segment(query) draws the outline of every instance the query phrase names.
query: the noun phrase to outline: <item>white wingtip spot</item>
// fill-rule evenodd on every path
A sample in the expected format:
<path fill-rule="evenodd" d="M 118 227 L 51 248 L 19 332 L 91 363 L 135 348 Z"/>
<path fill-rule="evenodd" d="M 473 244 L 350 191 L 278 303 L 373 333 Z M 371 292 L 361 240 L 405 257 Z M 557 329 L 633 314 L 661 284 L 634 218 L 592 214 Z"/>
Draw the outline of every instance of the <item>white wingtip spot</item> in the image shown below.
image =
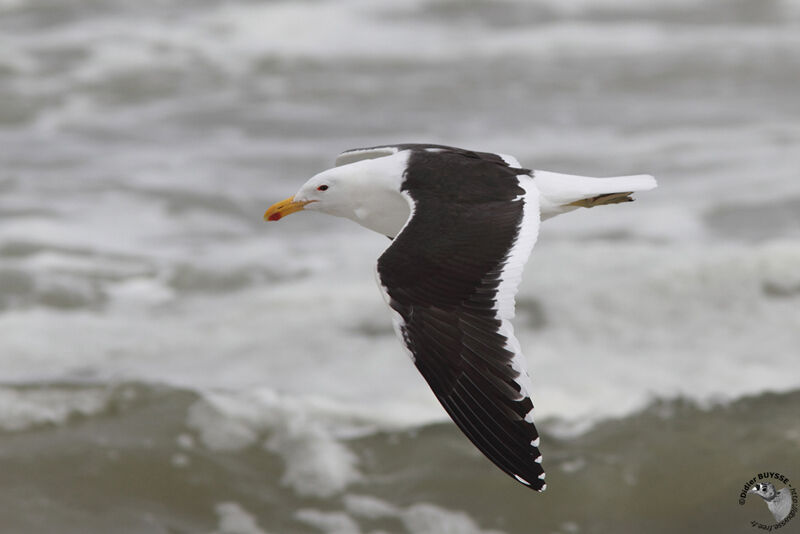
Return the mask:
<path fill-rule="evenodd" d="M 541 488 L 540 487 L 539 492 L 544 492 L 547 488 L 547 484 L 543 484 Z"/>
<path fill-rule="evenodd" d="M 540 464 L 542 463 L 542 455 L 540 455 L 535 459 L 535 463 Z"/>
<path fill-rule="evenodd" d="M 533 408 L 525 415 L 524 420 L 525 421 L 529 423 L 534 423 L 534 410 Z"/>
<path fill-rule="evenodd" d="M 535 440 L 531 441 L 531 446 L 535 447 L 539 447 L 540 443 L 540 438 L 537 437 Z"/>
<path fill-rule="evenodd" d="M 545 480 L 546 474 L 546 473 L 542 472 L 544 473 L 541 473 L 538 477 L 538 479 L 543 480 Z"/>
<path fill-rule="evenodd" d="M 514 476 L 517 480 L 523 484 L 530 486 L 530 484 L 529 482 L 518 475 L 514 474 Z"/>

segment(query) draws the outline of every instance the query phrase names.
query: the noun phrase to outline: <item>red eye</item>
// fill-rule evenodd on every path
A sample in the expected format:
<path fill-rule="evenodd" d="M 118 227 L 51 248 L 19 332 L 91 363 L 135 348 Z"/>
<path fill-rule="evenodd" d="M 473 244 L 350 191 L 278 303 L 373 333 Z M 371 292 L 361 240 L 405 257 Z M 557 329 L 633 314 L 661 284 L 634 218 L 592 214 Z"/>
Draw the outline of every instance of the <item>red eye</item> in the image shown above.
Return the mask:
<path fill-rule="evenodd" d="M 325 191 L 329 188 L 328 187 L 327 185 L 321 185 L 317 187 L 318 192 L 319 191 Z"/>

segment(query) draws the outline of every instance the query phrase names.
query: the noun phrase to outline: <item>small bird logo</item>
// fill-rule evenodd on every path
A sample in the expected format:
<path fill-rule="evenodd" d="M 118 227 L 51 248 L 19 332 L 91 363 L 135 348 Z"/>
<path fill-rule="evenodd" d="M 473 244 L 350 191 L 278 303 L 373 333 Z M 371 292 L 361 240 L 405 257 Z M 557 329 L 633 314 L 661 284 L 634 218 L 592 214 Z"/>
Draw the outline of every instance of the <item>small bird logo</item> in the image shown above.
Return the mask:
<path fill-rule="evenodd" d="M 789 488 L 785 487 L 777 491 L 772 483 L 766 482 L 756 484 L 748 491 L 763 498 L 766 503 L 769 510 L 775 518 L 776 522 L 780 522 L 788 516 L 791 510 L 792 504 L 792 499 Z"/>

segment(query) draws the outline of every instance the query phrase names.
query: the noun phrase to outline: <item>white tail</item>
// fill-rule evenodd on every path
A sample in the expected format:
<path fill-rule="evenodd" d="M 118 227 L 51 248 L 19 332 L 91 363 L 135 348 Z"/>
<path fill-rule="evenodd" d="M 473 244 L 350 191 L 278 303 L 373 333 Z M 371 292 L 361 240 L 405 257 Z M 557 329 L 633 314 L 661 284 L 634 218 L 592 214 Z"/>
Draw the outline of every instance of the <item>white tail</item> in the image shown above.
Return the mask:
<path fill-rule="evenodd" d="M 582 207 L 591 207 L 599 205 L 622 202 L 633 200 L 628 196 L 634 192 L 639 192 L 654 189 L 657 185 L 656 181 L 651 175 L 637 175 L 603 178 L 597 178 L 571 175 L 535 170 L 533 174 L 535 182 L 540 193 L 541 220 Z"/>

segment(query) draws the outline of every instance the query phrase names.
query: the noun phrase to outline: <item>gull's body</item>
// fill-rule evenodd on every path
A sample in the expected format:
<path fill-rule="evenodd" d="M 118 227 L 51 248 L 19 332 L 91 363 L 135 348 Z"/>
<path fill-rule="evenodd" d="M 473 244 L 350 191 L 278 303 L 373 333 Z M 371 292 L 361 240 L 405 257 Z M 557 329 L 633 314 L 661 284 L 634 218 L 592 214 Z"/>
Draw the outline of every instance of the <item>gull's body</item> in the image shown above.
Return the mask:
<path fill-rule="evenodd" d="M 436 145 L 405 144 L 352 150 L 338 156 L 335 167 L 313 176 L 293 197 L 270 207 L 264 218 L 274 221 L 301 209 L 315 210 L 350 219 L 394 240 L 377 262 L 378 283 L 393 313 L 396 333 L 448 414 L 465 434 L 496 465 L 523 484 L 540 491 L 545 489 L 538 434 L 533 421 L 532 386 L 511 321 L 514 315 L 514 298 L 525 264 L 538 235 L 540 221 L 577 208 L 628 201 L 630 193 L 655 188 L 654 178 L 644 175 L 599 179 L 524 169 L 512 156 L 471 151 Z"/>

